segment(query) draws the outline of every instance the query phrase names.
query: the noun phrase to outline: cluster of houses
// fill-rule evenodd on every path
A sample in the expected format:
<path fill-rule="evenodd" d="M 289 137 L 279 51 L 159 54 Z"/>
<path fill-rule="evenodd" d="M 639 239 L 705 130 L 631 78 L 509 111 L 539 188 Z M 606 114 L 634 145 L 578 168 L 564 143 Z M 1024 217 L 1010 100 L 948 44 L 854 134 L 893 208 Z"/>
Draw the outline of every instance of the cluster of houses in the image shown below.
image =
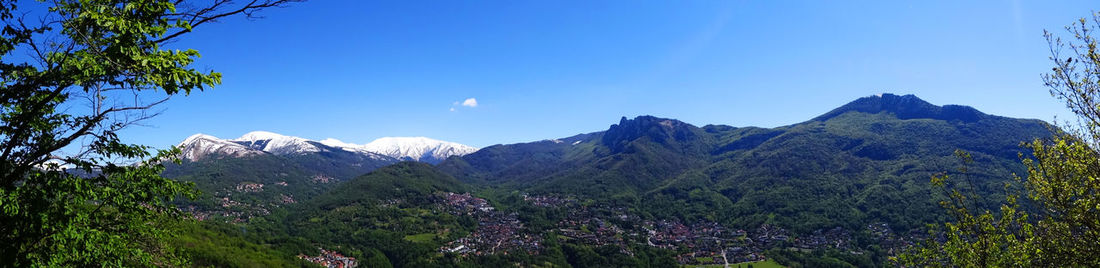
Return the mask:
<path fill-rule="evenodd" d="M 448 243 L 440 248 L 440 252 L 460 254 L 464 256 L 473 255 L 488 255 L 499 254 L 506 255 L 511 252 L 524 251 L 529 254 L 537 254 L 541 249 L 541 240 L 539 236 L 526 232 L 522 223 L 517 217 L 516 213 L 505 213 L 498 211 L 484 199 L 471 196 L 469 193 L 458 194 L 454 193 L 444 193 L 443 198 L 446 211 L 455 215 L 466 215 L 475 217 L 478 222 L 477 228 L 467 236 Z"/>
<path fill-rule="evenodd" d="M 856 254 L 862 253 L 855 249 L 851 231 L 839 227 L 814 231 L 809 235 L 794 236 L 787 230 L 776 225 L 764 224 L 750 231 L 729 229 L 715 222 L 702 221 L 688 225 L 678 220 L 645 220 L 625 208 L 602 205 L 582 205 L 574 198 L 554 196 L 537 196 L 523 194 L 524 200 L 532 205 L 563 210 L 565 214 L 554 228 L 560 238 L 573 243 L 595 246 L 616 246 L 623 254 L 632 255 L 630 243 L 644 243 L 653 247 L 680 251 L 676 258 L 681 265 L 699 265 L 752 262 L 765 260 L 764 250 L 778 247 L 788 247 L 793 250 L 812 250 L 826 248 L 846 250 Z M 477 220 L 477 226 L 469 235 L 447 243 L 438 250 L 442 253 L 451 253 L 463 256 L 504 255 L 523 251 L 528 254 L 539 254 L 543 248 L 543 235 L 527 229 L 516 213 L 499 211 L 486 200 L 467 193 L 441 193 L 441 210 L 456 216 L 468 216 Z M 868 231 L 888 254 L 896 254 L 928 236 L 915 231 L 904 236 L 894 233 L 886 223 L 874 223 L 867 226 Z M 201 221 L 218 215 L 236 222 L 244 221 L 256 215 L 266 215 L 269 211 L 262 206 L 250 206 L 225 197 L 217 199 L 225 210 L 201 212 L 192 206 L 189 211 Z M 356 267 L 355 259 L 332 251 L 321 249 L 321 256 L 298 256 L 326 267 Z M 245 183 L 236 187 L 237 192 L 257 192 L 263 190 L 263 184 Z M 403 202 L 399 199 L 384 200 L 381 206 L 394 206 Z M 281 195 L 284 204 L 297 202 L 290 196 Z M 321 182 L 328 178 L 319 175 L 314 181 Z"/>
<path fill-rule="evenodd" d="M 271 190 L 273 187 L 277 190 L 281 187 L 286 187 L 290 184 L 284 181 L 279 181 L 268 185 L 263 183 L 247 182 L 242 182 L 230 188 L 221 189 L 213 193 L 213 200 L 220 209 L 209 208 L 202 210 L 193 207 L 184 211 L 191 213 L 195 219 L 201 220 L 218 219 L 230 222 L 245 222 L 254 217 L 269 215 L 271 209 L 284 205 L 297 203 L 293 195 L 283 193 L 279 195 L 278 200 L 272 200 L 268 203 L 263 201 L 257 202 L 253 199 L 240 197 Z M 243 202 L 237 200 L 252 200 Z"/>
<path fill-rule="evenodd" d="M 840 227 L 836 227 L 829 230 L 816 230 L 811 235 L 795 238 L 793 242 L 795 247 L 802 249 L 833 248 L 847 250 L 851 250 L 852 240 L 851 233 L 846 229 Z"/>
<path fill-rule="evenodd" d="M 317 174 L 313 176 L 312 176 L 310 180 L 311 182 L 316 183 L 331 183 L 336 182 L 335 178 L 327 176 L 321 174 Z"/>
<path fill-rule="evenodd" d="M 236 185 L 235 189 L 239 192 L 260 192 L 264 190 L 265 189 L 263 189 L 265 185 L 262 183 L 245 183 L 243 182 L 237 185 Z"/>
<path fill-rule="evenodd" d="M 632 255 L 629 243 L 644 243 L 650 246 L 684 252 L 676 257 L 679 263 L 685 265 L 698 265 L 752 262 L 765 260 L 764 250 L 779 247 L 787 247 L 793 250 L 812 250 L 826 248 L 846 250 L 856 254 L 862 253 L 855 249 L 851 231 L 840 227 L 818 230 L 806 235 L 794 236 L 787 230 L 776 225 L 764 224 L 750 231 L 727 228 L 716 222 L 702 221 L 690 225 L 676 220 L 643 220 L 626 209 L 601 205 L 586 206 L 579 203 L 576 199 L 553 196 L 536 196 L 524 194 L 524 200 L 536 206 L 563 209 L 566 217 L 559 221 L 555 229 L 559 237 L 573 243 L 595 246 L 615 246 L 620 248 L 622 253 Z M 538 254 L 540 250 L 541 235 L 526 230 L 516 214 L 498 211 L 486 200 L 468 194 L 446 193 L 441 196 L 446 210 L 455 215 L 469 215 L 478 219 L 478 227 L 470 235 L 448 243 L 440 248 L 440 252 L 459 254 L 463 256 L 501 254 L 523 250 L 530 254 Z M 868 224 L 868 230 L 884 249 L 888 249 L 892 254 L 923 239 L 919 234 L 910 234 L 905 237 L 898 236 L 884 223 Z"/>
<path fill-rule="evenodd" d="M 262 192 L 264 189 L 264 184 L 260 183 L 241 183 L 230 189 L 226 189 L 222 191 L 215 192 L 213 199 L 221 209 L 209 209 L 205 210 L 192 206 L 186 208 L 182 208 L 185 212 L 189 212 L 193 218 L 202 221 L 217 218 L 236 223 L 244 222 L 254 217 L 271 214 L 267 204 L 244 203 L 233 199 L 234 193 L 251 193 Z M 281 200 L 283 204 L 288 204 L 297 202 L 290 196 L 286 195 L 282 195 Z"/>
<path fill-rule="evenodd" d="M 558 230 L 560 235 L 569 240 L 582 244 L 594 246 L 604 246 L 611 245 L 619 247 L 620 252 L 629 255 L 633 255 L 624 239 L 624 236 L 637 236 L 637 233 L 632 234 L 607 219 L 596 214 L 597 208 L 583 207 L 571 207 L 566 217 L 558 223 Z"/>
<path fill-rule="evenodd" d="M 786 229 L 781 227 L 769 224 L 763 224 L 757 228 L 753 234 L 751 242 L 767 246 L 774 245 L 772 244 L 788 241 L 791 237 Z"/>
<path fill-rule="evenodd" d="M 352 268 L 358 265 L 355 258 L 345 256 L 340 253 L 320 248 L 320 256 L 309 256 L 302 254 L 298 254 L 298 258 L 306 260 L 327 268 Z"/>
<path fill-rule="evenodd" d="M 924 241 L 930 236 L 929 235 L 918 230 L 913 230 L 904 236 L 893 232 L 887 223 L 874 223 L 868 225 L 868 229 L 879 244 L 881 248 L 885 249 L 889 255 L 899 254 L 903 250 L 911 247 L 922 241 Z M 943 237 L 937 237 L 937 240 L 943 240 Z"/>
<path fill-rule="evenodd" d="M 533 196 L 526 194 L 521 195 L 527 203 L 528 202 L 536 206 L 545 207 L 559 207 L 576 204 L 576 198 L 565 198 L 557 196 Z"/>
<path fill-rule="evenodd" d="M 244 212 L 238 211 L 209 211 L 193 210 L 195 211 L 190 211 L 192 218 L 199 221 L 203 221 L 207 220 L 216 219 L 229 222 L 238 223 L 244 222 L 248 219 L 252 217 L 252 215 Z"/>
<path fill-rule="evenodd" d="M 237 201 L 233 200 L 228 197 L 223 197 L 219 199 L 217 199 L 222 208 L 227 208 L 232 207 L 241 206 L 241 203 Z"/>
<path fill-rule="evenodd" d="M 596 246 L 618 246 L 624 254 L 633 255 L 629 249 L 628 241 L 643 241 L 650 246 L 673 250 L 687 249 L 687 252 L 676 257 L 681 264 L 721 264 L 727 260 L 731 263 L 764 260 L 763 250 L 769 241 L 788 240 L 787 231 L 770 225 L 761 226 L 754 234 L 755 240 L 749 237 L 745 230 L 730 230 L 715 222 L 704 222 L 688 225 L 676 220 L 643 220 L 626 208 L 601 205 L 587 206 L 579 205 L 574 199 L 549 196 L 531 196 L 525 195 L 523 199 L 537 206 L 560 208 L 565 209 L 566 217 L 558 223 L 557 230 L 560 236 L 575 243 Z"/>
<path fill-rule="evenodd" d="M 472 196 L 470 193 L 466 193 L 460 194 L 447 192 L 443 194 L 443 198 L 445 205 L 454 210 L 467 213 L 471 213 L 478 211 L 486 212 L 496 210 L 485 199 Z"/>
<path fill-rule="evenodd" d="M 293 198 L 293 196 L 292 195 L 284 194 L 280 194 L 280 201 L 284 204 L 293 204 L 298 202 Z"/>
<path fill-rule="evenodd" d="M 763 260 L 765 258 L 762 252 L 763 245 L 755 243 L 755 239 L 749 238 L 745 230 L 733 230 L 726 228 L 715 222 L 699 222 L 691 225 L 687 225 L 677 220 L 661 220 L 659 221 L 646 221 L 642 224 L 648 233 L 647 244 L 657 247 L 676 250 L 681 249 L 687 249 L 686 253 L 681 254 L 676 257 L 677 261 L 682 264 L 716 264 L 733 263 Z M 769 233 L 762 235 L 768 239 L 773 236 L 781 234 Z M 768 226 L 764 230 L 770 230 Z"/>

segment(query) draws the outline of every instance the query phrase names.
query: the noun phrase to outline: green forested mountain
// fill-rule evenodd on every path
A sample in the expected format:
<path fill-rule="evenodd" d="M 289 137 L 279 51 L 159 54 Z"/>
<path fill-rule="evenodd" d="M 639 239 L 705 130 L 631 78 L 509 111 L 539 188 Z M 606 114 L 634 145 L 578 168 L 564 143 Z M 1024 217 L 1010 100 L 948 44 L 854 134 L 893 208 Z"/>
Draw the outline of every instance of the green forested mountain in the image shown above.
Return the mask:
<path fill-rule="evenodd" d="M 338 251 L 368 263 L 412 267 L 439 266 L 618 266 L 627 267 L 755 261 L 767 257 L 791 265 L 882 265 L 887 257 L 919 238 L 925 224 L 942 221 L 941 194 L 930 185 L 929 178 L 939 172 L 955 172 L 963 164 L 953 153 L 962 149 L 973 155 L 965 176 L 991 203 L 1001 199 L 1005 185 L 1013 183 L 1013 174 L 1023 173 L 1020 142 L 1052 136 L 1049 125 L 1040 120 L 1016 119 L 985 114 L 967 106 L 935 106 L 911 95 L 901 96 L 887 94 L 859 99 L 805 122 L 773 128 L 708 125 L 700 127 L 676 120 L 645 116 L 621 120 L 604 131 L 529 143 L 491 146 L 461 157 L 452 157 L 435 166 L 403 161 L 342 183 L 319 183 L 316 173 L 349 174 L 359 171 L 341 164 L 319 165 L 315 161 L 267 155 L 217 159 L 187 164 L 169 174 L 217 189 L 234 188 L 233 200 L 251 196 L 263 201 L 287 194 L 302 198 L 275 207 L 269 216 L 250 219 L 249 232 L 238 235 L 288 254 L 315 254 L 318 247 Z M 246 191 L 234 187 L 253 182 L 265 183 L 264 191 Z M 270 183 L 287 182 L 273 189 Z"/>
<path fill-rule="evenodd" d="M 769 222 L 804 232 L 839 226 L 854 229 L 871 222 L 885 222 L 901 230 L 920 227 L 942 215 L 928 179 L 933 173 L 956 170 L 960 163 L 952 154 L 957 148 L 971 152 L 975 160 L 968 173 L 980 183 L 982 192 L 998 193 L 1013 174 L 1023 172 L 1018 156 L 1020 142 L 1050 136 L 1047 123 L 1037 120 L 1017 119 L 988 115 L 966 106 L 935 106 L 911 95 L 901 96 L 887 94 L 859 99 L 809 121 L 777 128 L 733 127 L 721 125 L 694 126 L 680 121 L 646 116 L 623 120 L 604 131 L 557 140 L 520 144 L 490 146 L 470 155 L 447 160 L 438 167 L 466 182 L 486 187 L 513 189 L 535 193 L 579 195 L 636 207 L 657 217 L 676 217 L 687 221 L 706 219 L 745 228 Z"/>

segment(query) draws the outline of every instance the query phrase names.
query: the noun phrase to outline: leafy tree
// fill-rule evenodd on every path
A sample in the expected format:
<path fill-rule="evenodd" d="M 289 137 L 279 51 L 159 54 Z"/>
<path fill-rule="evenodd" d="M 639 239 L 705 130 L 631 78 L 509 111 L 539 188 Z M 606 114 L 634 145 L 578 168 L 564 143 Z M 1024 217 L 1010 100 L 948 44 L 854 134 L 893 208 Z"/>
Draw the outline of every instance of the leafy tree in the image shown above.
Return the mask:
<path fill-rule="evenodd" d="M 0 266 L 149 266 L 183 262 L 164 241 L 173 234 L 163 224 L 183 216 L 171 203 L 174 198 L 194 195 L 189 185 L 160 177 L 161 163 L 172 160 L 177 149 L 153 151 L 150 147 L 125 143 L 117 135 L 118 131 L 157 115 L 153 109 L 171 97 L 209 88 L 221 83 L 221 73 L 197 71 L 189 66 L 200 54 L 194 50 L 172 50 L 161 47 L 200 26 L 234 14 L 252 17 L 260 9 L 284 5 L 293 0 L 254 0 L 240 5 L 229 0 L 217 0 L 195 3 L 179 0 L 55 0 L 35 2 L 0 0 L 0 18 L 4 24 L 0 39 L 0 217 Z"/>
<path fill-rule="evenodd" d="M 957 174 L 956 179 L 946 173 L 937 174 L 932 177 L 932 184 L 940 188 L 950 200 L 939 202 L 947 210 L 954 221 L 945 223 L 942 231 L 934 227 L 931 232 L 932 237 L 923 245 L 895 259 L 908 266 L 945 266 L 986 267 L 1027 266 L 1033 262 L 1032 257 L 1038 253 L 1035 244 L 1037 238 L 1034 233 L 1035 225 L 1030 222 L 1026 211 L 1022 211 L 1017 201 L 1018 194 L 1007 194 L 1006 203 L 1001 205 L 999 215 L 984 209 L 977 201 L 983 197 L 976 192 L 973 178 L 967 174 L 967 167 L 974 162 L 970 154 L 961 150 L 956 150 L 955 154 L 964 164 Z M 942 238 L 935 240 L 942 233 Z"/>
<path fill-rule="evenodd" d="M 998 214 L 988 211 L 977 212 L 972 200 L 981 197 L 958 187 L 951 187 L 950 200 L 943 203 L 955 221 L 944 224 L 943 239 L 930 239 L 923 246 L 894 259 L 908 266 L 938 266 L 1091 267 L 1100 266 L 1100 151 L 1100 53 L 1094 32 L 1100 29 L 1100 13 L 1093 13 L 1091 19 L 1083 18 L 1065 28 L 1072 38 L 1068 42 L 1046 31 L 1044 35 L 1050 45 L 1054 67 L 1041 77 L 1053 96 L 1061 100 L 1076 114 L 1077 124 L 1063 123 L 1065 131 L 1048 140 L 1035 140 L 1023 145 L 1032 151 L 1031 157 L 1022 159 L 1028 169 L 1026 179 L 1017 178 L 1024 187 L 1024 193 L 1010 194 Z M 1032 210 L 1022 209 L 1017 199 L 1025 194 L 1037 209 Z M 949 182 L 947 174 L 933 177 L 933 183 L 946 187 Z M 968 159 L 968 155 L 960 153 L 963 159 Z"/>

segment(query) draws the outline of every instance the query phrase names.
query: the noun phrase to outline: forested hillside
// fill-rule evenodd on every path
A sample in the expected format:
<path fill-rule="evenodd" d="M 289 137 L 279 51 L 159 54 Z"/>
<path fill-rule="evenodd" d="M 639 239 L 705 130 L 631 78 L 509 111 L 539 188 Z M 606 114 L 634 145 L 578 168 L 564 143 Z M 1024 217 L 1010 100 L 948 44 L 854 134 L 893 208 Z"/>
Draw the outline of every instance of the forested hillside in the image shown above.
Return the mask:
<path fill-rule="evenodd" d="M 438 167 L 464 181 L 487 187 L 513 189 L 529 193 L 574 195 L 637 208 L 658 217 L 673 217 L 688 221 L 704 219 L 742 228 L 747 228 L 765 223 L 776 224 L 802 232 L 838 227 L 856 229 L 874 222 L 884 222 L 900 230 L 909 230 L 937 220 L 942 216 L 928 179 L 932 174 L 956 170 L 962 163 L 953 155 L 956 148 L 970 152 L 975 160 L 968 174 L 981 183 L 980 192 L 997 195 L 1012 177 L 1025 171 L 1020 163 L 1021 142 L 1050 136 L 1048 125 L 1041 121 L 990 116 L 967 106 L 935 106 L 911 95 L 901 96 L 887 94 L 859 99 L 807 122 L 771 129 L 750 127 L 740 128 L 721 125 L 694 126 L 680 121 L 646 116 L 622 120 L 605 131 L 556 140 L 521 144 L 492 146 L 465 157 L 449 159 Z"/>

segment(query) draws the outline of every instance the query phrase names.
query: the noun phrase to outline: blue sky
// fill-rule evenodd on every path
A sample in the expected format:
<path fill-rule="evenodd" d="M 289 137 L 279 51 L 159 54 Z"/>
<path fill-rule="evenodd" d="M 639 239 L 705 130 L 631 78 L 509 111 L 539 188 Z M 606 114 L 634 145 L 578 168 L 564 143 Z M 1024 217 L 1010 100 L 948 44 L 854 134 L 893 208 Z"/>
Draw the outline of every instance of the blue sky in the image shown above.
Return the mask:
<path fill-rule="evenodd" d="M 651 115 L 674 118 L 697 125 L 716 124 L 771 127 L 799 123 L 855 99 L 879 93 L 914 94 L 934 104 L 965 104 L 991 114 L 1038 119 L 1068 118 L 1068 113 L 1043 87 L 1039 75 L 1050 68 L 1043 28 L 1062 34 L 1064 26 L 1096 9 L 1087 2 L 959 1 L 752 1 L 351 1 L 317 0 L 265 12 L 262 20 L 229 19 L 201 27 L 171 47 L 197 49 L 204 55 L 194 66 L 224 73 L 222 86 L 169 101 L 162 115 L 122 134 L 134 142 L 164 148 L 199 132 L 232 139 L 252 130 L 263 130 L 314 139 L 333 138 L 361 144 L 382 136 L 424 136 L 482 147 L 494 144 L 524 142 L 604 130 L 623 116 Z M 477 107 L 462 106 L 467 98 L 476 98 Z"/>

